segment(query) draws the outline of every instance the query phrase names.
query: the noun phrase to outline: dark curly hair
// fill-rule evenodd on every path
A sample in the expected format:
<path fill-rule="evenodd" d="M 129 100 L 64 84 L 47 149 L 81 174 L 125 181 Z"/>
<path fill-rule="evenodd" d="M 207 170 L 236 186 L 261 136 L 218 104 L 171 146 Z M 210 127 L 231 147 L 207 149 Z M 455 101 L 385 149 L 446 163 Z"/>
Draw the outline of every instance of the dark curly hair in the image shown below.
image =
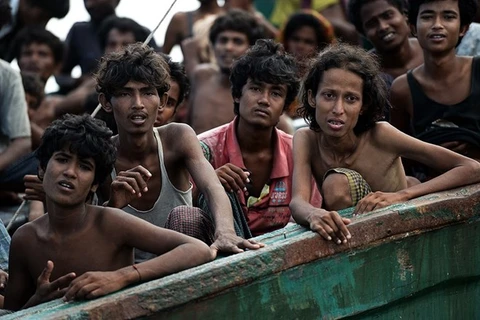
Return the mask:
<path fill-rule="evenodd" d="M 363 6 L 368 3 L 372 2 L 377 0 L 349 0 L 348 5 L 348 13 L 349 21 L 354 25 L 356 29 L 360 34 L 364 35 L 363 22 L 361 19 L 360 12 Z M 399 12 L 403 14 L 407 14 L 409 5 L 408 0 L 386 0 L 389 4 L 398 9 Z"/>
<path fill-rule="evenodd" d="M 355 134 L 359 134 L 373 127 L 376 122 L 384 119 L 385 108 L 390 107 L 387 86 L 381 75 L 378 62 L 367 52 L 362 48 L 345 44 L 337 44 L 327 47 L 313 62 L 311 68 L 302 83 L 299 95 L 301 106 L 298 110 L 299 114 L 309 123 L 311 129 L 315 131 L 320 131 L 320 127 L 315 118 L 315 108 L 309 104 L 308 93 L 311 90 L 311 96 L 316 96 L 325 71 L 336 68 L 346 70 L 355 74 L 363 79 L 363 110 L 354 129 Z"/>
<path fill-rule="evenodd" d="M 88 115 L 75 115 L 67 114 L 60 119 L 54 121 L 44 132 L 40 146 L 35 152 L 37 158 L 39 159 L 40 167 L 45 170 L 50 159 L 54 153 L 66 147 L 73 153 L 77 155 L 81 158 L 93 158 L 95 163 L 95 173 L 94 184 L 101 184 L 111 172 L 116 159 L 116 149 L 111 139 L 112 131 L 106 127 L 104 122 L 93 118 Z"/>
<path fill-rule="evenodd" d="M 48 46 L 51 50 L 53 54 L 56 65 L 63 61 L 65 49 L 64 44 L 59 38 L 49 31 L 45 29 L 39 28 L 36 26 L 30 26 L 24 28 L 15 36 L 10 53 L 11 59 L 15 59 L 19 60 L 21 53 L 22 47 L 27 46 L 33 43 L 44 44 Z"/>
<path fill-rule="evenodd" d="M 210 42 L 214 45 L 220 33 L 226 31 L 233 31 L 245 34 L 247 37 L 250 45 L 255 44 L 258 39 L 266 38 L 265 30 L 263 26 L 257 21 L 253 15 L 243 10 L 237 9 L 233 9 L 215 19 L 210 29 L 209 36 Z"/>
<path fill-rule="evenodd" d="M 173 81 L 177 83 L 179 87 L 179 97 L 175 108 L 179 106 L 189 95 L 190 85 L 189 80 L 186 74 L 184 66 L 180 63 L 176 62 L 175 63 L 169 55 L 162 53 L 159 54 L 163 57 L 169 68 L 170 77 Z"/>
<path fill-rule="evenodd" d="M 118 52 L 113 52 L 102 57 L 99 65 L 99 69 L 95 76 L 97 84 L 96 88 L 97 92 L 105 94 L 107 101 L 109 101 L 113 95 L 130 81 L 134 81 L 147 84 L 156 88 L 160 97 L 169 90 L 169 76 L 168 67 L 164 59 L 150 47 L 144 46 L 140 43 L 136 43 L 127 46 L 122 50 Z"/>
<path fill-rule="evenodd" d="M 285 101 L 284 110 L 287 109 L 294 100 L 299 90 L 299 80 L 297 76 L 297 68 L 294 58 L 285 52 L 283 45 L 277 43 L 272 40 L 261 39 L 233 64 L 230 78 L 232 94 L 233 98 L 240 98 L 242 94 L 242 89 L 249 79 L 272 84 L 280 85 L 285 84 L 287 87 L 287 93 Z M 238 115 L 239 111 L 239 103 L 234 101 L 234 113 Z"/>

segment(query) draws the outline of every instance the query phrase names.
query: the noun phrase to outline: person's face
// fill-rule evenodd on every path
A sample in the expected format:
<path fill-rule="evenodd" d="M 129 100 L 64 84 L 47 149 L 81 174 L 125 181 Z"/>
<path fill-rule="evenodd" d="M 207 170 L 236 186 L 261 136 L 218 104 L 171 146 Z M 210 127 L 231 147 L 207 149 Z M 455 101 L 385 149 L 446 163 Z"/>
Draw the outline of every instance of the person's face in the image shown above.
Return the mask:
<path fill-rule="evenodd" d="M 165 124 L 171 121 L 175 113 L 176 108 L 180 95 L 180 89 L 178 83 L 171 78 L 170 84 L 170 88 L 168 92 L 167 102 L 164 106 L 160 104 L 154 126 L 160 126 Z"/>
<path fill-rule="evenodd" d="M 249 42 L 246 34 L 234 31 L 227 31 L 222 32 L 218 34 L 216 40 L 214 44 L 214 51 L 216 60 L 219 67 L 223 72 L 229 73 L 232 65 L 234 61 L 241 56 L 248 50 L 249 46 Z"/>
<path fill-rule="evenodd" d="M 240 121 L 264 128 L 273 127 L 277 124 L 283 111 L 284 106 L 287 93 L 287 85 L 276 85 L 249 79 L 242 89 L 242 94 L 240 98 L 235 98 L 235 101 L 239 103 L 239 113 Z"/>
<path fill-rule="evenodd" d="M 101 21 L 106 17 L 115 13 L 115 9 L 118 4 L 118 0 L 84 0 L 84 5 L 92 20 L 97 21 Z"/>
<path fill-rule="evenodd" d="M 106 54 L 119 51 L 126 46 L 130 44 L 136 43 L 134 34 L 131 32 L 120 32 L 118 29 L 114 28 L 109 31 L 107 37 L 105 45 L 105 54 Z"/>
<path fill-rule="evenodd" d="M 360 15 L 365 35 L 369 41 L 373 44 L 377 51 L 382 52 L 389 52 L 396 49 L 409 39 L 410 29 L 407 21 L 407 17 L 394 6 L 385 0 L 374 0 L 363 5 L 360 11 Z"/>
<path fill-rule="evenodd" d="M 422 4 L 419 9 L 416 24 L 416 29 L 417 37 L 421 47 L 431 52 L 444 52 L 454 49 L 458 41 L 459 36 L 463 36 L 466 31 L 466 27 L 461 28 L 460 23 L 460 14 L 458 5 L 458 1 L 450 0 L 441 0 Z"/>
<path fill-rule="evenodd" d="M 157 111 L 161 103 L 165 103 L 166 95 L 161 99 L 155 87 L 142 83 L 133 81 L 129 81 L 125 86 L 117 91 L 112 97 L 110 101 L 106 101 L 106 97 L 102 94 L 98 95 L 104 111 L 113 112 L 119 133 L 123 131 L 132 134 L 142 134 L 152 130 L 157 115 Z"/>
<path fill-rule="evenodd" d="M 309 26 L 302 26 L 292 33 L 290 38 L 286 41 L 286 46 L 289 52 L 290 53 L 299 58 L 308 57 L 312 56 L 316 51 L 319 45 L 317 41 L 315 30 Z"/>
<path fill-rule="evenodd" d="M 20 55 L 18 60 L 18 64 L 21 71 L 31 72 L 39 75 L 42 80 L 46 82 L 51 75 L 56 71 L 57 65 L 55 61 L 54 55 L 51 49 L 48 45 L 34 42 L 27 45 L 22 46 L 20 51 Z"/>
<path fill-rule="evenodd" d="M 90 192 L 95 192 L 98 185 L 93 184 L 95 176 L 95 163 L 93 158 L 80 158 L 75 154 L 71 153 L 67 147 L 54 153 L 48 162 L 43 175 L 43 187 L 47 197 L 59 205 L 66 207 L 70 207 L 84 203 Z"/>
<path fill-rule="evenodd" d="M 352 72 L 337 68 L 327 70 L 323 74 L 323 78 L 319 84 L 317 94 L 313 97 L 312 90 L 308 90 L 309 102 L 310 106 L 315 108 L 315 118 L 320 127 L 321 131 L 326 135 L 338 138 L 352 134 L 362 110 L 363 88 L 363 82 L 362 78 Z"/>

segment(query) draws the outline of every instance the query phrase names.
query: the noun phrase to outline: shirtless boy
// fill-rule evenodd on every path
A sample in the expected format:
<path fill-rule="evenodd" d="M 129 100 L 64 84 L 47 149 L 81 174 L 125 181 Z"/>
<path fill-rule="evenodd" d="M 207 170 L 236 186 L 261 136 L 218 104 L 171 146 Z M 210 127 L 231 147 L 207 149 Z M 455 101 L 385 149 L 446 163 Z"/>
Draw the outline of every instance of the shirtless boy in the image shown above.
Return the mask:
<path fill-rule="evenodd" d="M 412 69 L 423 63 L 423 56 L 421 48 L 416 38 L 409 37 L 411 33 L 406 13 L 406 0 L 349 0 L 349 7 L 350 19 L 355 26 L 358 32 L 364 36 L 373 44 L 374 48 L 371 52 L 378 56 L 382 71 L 386 74 L 387 83 L 391 84 L 394 79 Z"/>
<path fill-rule="evenodd" d="M 433 1 L 411 1 L 411 7 L 409 13 L 409 20 L 416 34 L 423 51 L 425 63 L 395 80 L 392 86 L 391 95 L 391 100 L 393 107 L 391 111 L 391 121 L 393 125 L 402 131 L 413 135 L 425 141 L 441 145 L 454 151 L 480 161 L 480 147 L 478 143 L 480 135 L 480 112 L 478 106 L 478 102 L 480 98 L 480 59 L 476 57 L 457 56 L 455 51 L 460 39 L 465 33 L 473 19 L 478 6 L 476 0 L 437 0 Z"/>
<path fill-rule="evenodd" d="M 231 106 L 233 103 L 230 90 L 231 85 L 229 79 L 232 63 L 246 52 L 251 45 L 255 44 L 256 40 L 264 37 L 264 30 L 251 14 L 237 9 L 229 12 L 218 17 L 214 22 L 210 30 L 209 38 L 213 48 L 216 60 L 216 63 L 203 64 L 199 65 L 193 70 L 193 74 L 189 75 L 192 85 L 192 89 L 188 114 L 188 121 L 197 134 L 198 134 L 224 124 L 230 121 L 235 117 Z"/>
<path fill-rule="evenodd" d="M 169 86 L 169 77 L 168 68 L 163 58 L 151 49 L 138 44 L 133 44 L 122 51 L 109 54 L 103 57 L 96 77 L 100 103 L 105 111 L 113 113 L 119 134 L 112 139 L 117 149 L 117 157 L 112 174 L 113 181 L 109 178 L 101 187 L 101 194 L 106 205 L 122 209 L 127 212 L 163 228 L 170 212 L 177 207 L 189 207 L 192 211 L 200 209 L 192 207 L 192 199 L 190 177 L 208 200 L 209 208 L 215 217 L 216 237 L 214 248 L 224 251 L 236 251 L 238 247 L 256 249 L 260 246 L 235 235 L 232 212 L 229 200 L 215 174 L 214 170 L 205 158 L 194 131 L 187 124 L 171 123 L 154 129 L 158 108 L 165 105 Z M 148 260 L 151 256 L 136 250 L 136 261 Z"/>
<path fill-rule="evenodd" d="M 480 181 L 480 163 L 441 147 L 420 141 L 401 132 L 386 122 L 378 121 L 382 117 L 383 109 L 388 103 L 386 85 L 379 73 L 378 65 L 372 57 L 362 49 L 343 45 L 329 47 L 315 61 L 301 88 L 302 114 L 311 127 L 296 131 L 293 144 L 294 165 L 293 182 L 293 195 L 290 207 L 296 221 L 317 232 L 326 239 L 334 241 L 339 244 L 346 242 L 351 236 L 346 226 L 350 223 L 349 219 L 343 218 L 335 211 L 355 205 L 354 214 L 360 214 L 427 194 L 473 183 Z M 408 186 L 400 156 L 432 166 L 443 174 L 425 183 Z M 323 208 L 314 208 L 308 201 L 311 191 L 311 185 L 306 182 L 312 173 L 315 178 L 323 196 Z"/>
<path fill-rule="evenodd" d="M 87 205 L 86 199 L 106 177 L 111 170 L 115 160 L 115 147 L 111 140 L 111 131 L 101 122 L 86 116 L 67 116 L 61 120 L 57 120 L 46 130 L 37 154 L 40 164 L 39 174 L 43 180 L 48 213 L 16 230 L 11 243 L 9 265 L 9 281 L 5 299 L 5 309 L 16 310 L 32 306 L 63 296 L 65 301 L 97 298 L 130 285 L 154 279 L 207 262 L 214 257 L 214 253 L 202 242 L 176 232 L 160 228 L 116 209 Z M 154 253 L 159 257 L 137 265 L 133 265 L 133 251 L 134 247 Z"/>

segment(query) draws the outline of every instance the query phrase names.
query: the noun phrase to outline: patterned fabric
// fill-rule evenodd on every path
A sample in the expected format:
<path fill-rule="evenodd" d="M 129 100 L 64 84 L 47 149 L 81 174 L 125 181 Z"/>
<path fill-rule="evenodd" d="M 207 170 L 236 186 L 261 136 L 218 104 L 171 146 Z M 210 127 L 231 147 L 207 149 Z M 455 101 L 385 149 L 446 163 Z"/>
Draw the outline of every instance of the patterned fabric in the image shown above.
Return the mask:
<path fill-rule="evenodd" d="M 207 245 L 211 245 L 215 239 L 215 226 L 212 213 L 211 213 L 206 200 L 202 193 L 199 197 L 198 201 L 200 208 L 184 206 L 180 206 L 172 210 L 167 219 L 165 226 L 165 228 L 173 230 L 190 236 L 205 242 Z M 234 193 L 227 193 L 232 207 L 235 231 L 238 236 L 248 240 L 252 235 L 242 210 L 242 207 L 238 199 Z"/>
<path fill-rule="evenodd" d="M 242 205 L 234 192 L 228 192 L 227 195 L 230 201 L 232 209 L 234 221 L 234 228 L 237 235 L 245 239 L 248 239 L 252 237 L 252 234 L 250 230 L 242 208 Z M 199 207 L 211 217 L 213 216 L 209 209 L 208 204 L 204 196 L 201 193 L 198 200 Z"/>
<path fill-rule="evenodd" d="M 372 192 L 371 188 L 361 175 L 357 172 L 353 170 L 345 168 L 332 168 L 327 171 L 324 176 L 323 181 L 330 173 L 338 173 L 343 174 L 347 177 L 350 189 L 350 193 L 352 198 L 353 206 L 354 206 L 363 198 L 368 194 Z"/>
<path fill-rule="evenodd" d="M 9 234 L 4 225 L 2 220 L 0 218 L 0 269 L 5 271 L 8 272 L 9 255 L 9 251 L 11 239 Z"/>
<path fill-rule="evenodd" d="M 180 206 L 173 209 L 170 213 L 164 227 L 198 239 L 204 242 L 208 245 L 211 245 L 214 241 L 214 236 L 215 232 L 214 223 L 212 217 L 199 208 L 186 206 Z"/>

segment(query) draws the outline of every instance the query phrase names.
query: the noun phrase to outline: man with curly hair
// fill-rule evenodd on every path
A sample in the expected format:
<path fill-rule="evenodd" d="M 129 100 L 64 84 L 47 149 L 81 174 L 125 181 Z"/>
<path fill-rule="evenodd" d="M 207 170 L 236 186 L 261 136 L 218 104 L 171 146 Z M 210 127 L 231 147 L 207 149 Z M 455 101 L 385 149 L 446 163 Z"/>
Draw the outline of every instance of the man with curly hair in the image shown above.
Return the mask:
<path fill-rule="evenodd" d="M 111 138 L 111 131 L 100 121 L 87 116 L 68 116 L 54 122 L 45 132 L 42 142 L 36 153 L 40 163 L 39 175 L 42 179 L 48 212 L 47 214 L 23 226 L 15 232 L 11 243 L 9 267 L 9 281 L 5 299 L 5 309 L 17 310 L 62 297 L 65 301 L 91 299 L 111 293 L 130 285 L 148 281 L 204 263 L 212 259 L 215 254 L 201 241 L 173 231 L 160 228 L 116 209 L 89 205 L 85 202 L 108 175 L 115 162 L 115 146 Z M 135 265 L 133 259 L 134 247 L 154 253 L 159 256 L 147 262 Z"/>
<path fill-rule="evenodd" d="M 388 104 L 387 97 L 387 87 L 379 72 L 379 67 L 375 60 L 363 49 L 346 45 L 337 45 L 329 48 L 320 54 L 303 82 L 300 94 L 302 105 L 300 110 L 311 127 L 298 130 L 295 134 L 293 144 L 294 169 L 293 178 L 293 194 L 290 207 L 296 221 L 319 233 L 323 237 L 338 244 L 346 243 L 351 236 L 346 226 L 350 223 L 350 219 L 343 218 L 335 211 L 354 206 L 354 215 L 368 212 L 427 194 L 478 182 L 480 178 L 480 163 L 444 148 L 420 141 L 401 132 L 386 122 L 382 121 L 384 107 Z M 400 158 L 403 157 L 429 165 L 443 174 L 425 183 L 409 183 Z M 320 187 L 323 198 L 322 208 L 312 206 L 308 201 L 311 191 L 310 183 L 306 183 L 312 174 Z"/>
<path fill-rule="evenodd" d="M 101 196 L 106 200 L 105 205 L 118 208 L 161 227 L 168 227 L 167 220 L 172 211 L 180 211 L 191 217 L 199 208 L 193 208 L 190 176 L 200 191 L 208 199 L 209 209 L 215 216 L 216 237 L 213 244 L 215 250 L 235 252 L 244 248 L 257 249 L 260 245 L 236 236 L 234 229 L 232 210 L 227 197 L 211 166 L 205 158 L 194 131 L 187 124 L 171 123 L 154 128 L 158 109 L 166 104 L 170 82 L 168 68 L 165 60 L 152 49 L 138 43 L 129 46 L 122 51 L 110 53 L 102 58 L 96 78 L 100 102 L 105 112 L 113 113 L 119 134 L 112 139 L 118 151 L 111 179 L 101 186 Z M 151 254 L 136 250 L 136 261 L 142 261 L 153 258 Z"/>
<path fill-rule="evenodd" d="M 298 91 L 299 82 L 294 58 L 286 53 L 282 45 L 270 40 L 258 40 L 256 44 L 233 64 L 230 80 L 232 85 L 231 92 L 233 99 L 235 119 L 228 123 L 198 135 L 205 156 L 213 166 L 216 174 L 230 198 L 236 219 L 235 220 L 239 234 L 246 238 L 259 235 L 285 227 L 291 218 L 289 203 L 291 198 L 293 165 L 292 152 L 292 136 L 281 131 L 275 127 L 280 117 L 293 101 Z M 314 187 L 309 199 L 313 205 L 320 206 L 321 200 L 318 190 Z M 309 177 L 308 182 L 314 181 Z"/>

